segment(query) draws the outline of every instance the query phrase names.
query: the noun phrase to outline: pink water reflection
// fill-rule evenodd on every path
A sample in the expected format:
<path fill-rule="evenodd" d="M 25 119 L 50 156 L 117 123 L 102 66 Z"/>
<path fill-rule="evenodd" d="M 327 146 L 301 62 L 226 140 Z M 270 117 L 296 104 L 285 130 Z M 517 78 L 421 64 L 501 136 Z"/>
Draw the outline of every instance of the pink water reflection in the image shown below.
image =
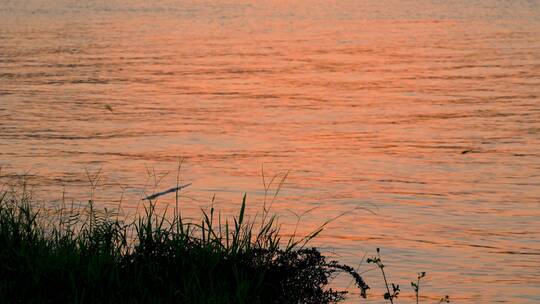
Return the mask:
<path fill-rule="evenodd" d="M 195 216 L 198 208 L 208 206 L 215 192 L 217 206 L 230 215 L 247 191 L 250 215 L 260 210 L 263 194 L 260 165 L 265 164 L 268 175 L 290 170 L 290 175 L 273 208 L 280 216 L 286 230 L 294 229 L 295 213 L 318 207 L 301 219 L 300 232 L 310 231 L 326 220 L 347 212 L 327 228 L 316 244 L 338 253 L 344 262 L 359 263 L 365 251 L 373 254 L 376 247 L 382 247 L 393 279 L 406 286 L 421 270 L 430 274 L 424 295 L 433 298 L 447 293 L 460 302 L 537 302 L 540 279 L 538 275 L 540 196 L 539 135 L 540 33 L 538 10 L 534 2 L 436 3 L 381 1 L 302 2 L 294 5 L 277 0 L 262 5 L 239 1 L 200 4 L 159 1 L 152 4 L 115 2 L 104 5 L 91 1 L 85 6 L 58 1 L 25 4 L 7 4 L 0 12 L 0 164 L 11 173 L 29 170 L 36 175 L 33 180 L 44 199 L 57 199 L 65 188 L 69 197 L 81 199 L 89 195 L 85 171 L 103 167 L 104 182 L 96 199 L 104 205 L 114 205 L 125 190 L 127 210 L 134 210 L 143 188 L 150 193 L 153 182 L 146 177 L 147 168 L 155 168 L 158 173 L 170 172 L 157 188 L 174 184 L 177 157 L 186 157 L 181 179 L 194 185 L 185 193 L 184 208 Z M 375 272 L 365 274 L 379 291 Z"/>

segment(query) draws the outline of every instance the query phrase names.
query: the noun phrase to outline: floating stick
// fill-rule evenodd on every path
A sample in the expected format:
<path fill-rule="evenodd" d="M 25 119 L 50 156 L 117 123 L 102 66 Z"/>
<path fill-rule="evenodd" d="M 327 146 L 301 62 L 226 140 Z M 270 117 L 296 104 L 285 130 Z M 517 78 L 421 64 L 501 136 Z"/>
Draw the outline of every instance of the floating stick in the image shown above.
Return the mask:
<path fill-rule="evenodd" d="M 151 200 L 163 195 L 170 193 L 175 192 L 182 189 L 187 187 L 191 185 L 191 183 L 187 184 L 172 188 L 161 192 L 155 193 L 151 195 L 144 198 L 143 200 Z"/>

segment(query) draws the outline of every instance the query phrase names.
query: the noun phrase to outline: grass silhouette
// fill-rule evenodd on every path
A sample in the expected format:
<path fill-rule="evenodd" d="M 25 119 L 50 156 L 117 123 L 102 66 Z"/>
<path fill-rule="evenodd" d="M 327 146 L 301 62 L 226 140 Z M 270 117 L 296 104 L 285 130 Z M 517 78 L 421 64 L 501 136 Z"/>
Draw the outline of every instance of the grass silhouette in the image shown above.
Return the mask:
<path fill-rule="evenodd" d="M 270 214 L 266 206 L 260 221 L 248 220 L 245 215 L 246 199 L 244 194 L 238 215 L 223 223 L 213 208 L 208 212 L 202 211 L 200 223 L 188 222 L 182 218 L 177 202 L 173 217 L 157 211 L 152 197 L 145 201 L 143 211 L 131 222 L 125 222 L 108 210 L 96 210 L 92 198 L 84 208 L 67 208 L 60 210 L 60 216 L 52 216 L 47 208 L 36 208 L 29 191 L 24 187 L 0 191 L 0 302 L 19 303 L 253 303 L 336 303 L 343 299 L 346 292 L 333 290 L 327 286 L 331 278 L 338 273 L 350 273 L 364 298 L 369 287 L 353 268 L 328 260 L 317 249 L 307 247 L 308 242 L 321 231 L 322 227 L 301 238 L 292 237 L 282 241 L 276 217 Z"/>
<path fill-rule="evenodd" d="M 137 214 L 131 221 L 119 216 L 120 210 L 96 209 L 93 199 L 100 179 L 100 170 L 94 174 L 87 173 L 90 184 L 90 198 L 84 207 L 64 206 L 56 209 L 40 208 L 28 189 L 25 177 L 17 186 L 0 184 L 0 303 L 240 303 L 322 303 L 337 303 L 344 299 L 347 291 L 330 289 L 329 283 L 336 274 L 343 273 L 350 275 L 362 297 L 366 298 L 369 287 L 354 268 L 326 258 L 319 250 L 308 245 L 332 220 L 327 221 L 305 236 L 296 236 L 297 223 L 292 235 L 282 239 L 277 217 L 269 212 L 287 176 L 287 172 L 266 181 L 263 169 L 264 198 L 261 215 L 250 219 L 246 215 L 246 194 L 242 199 L 237 215 L 224 221 L 212 206 L 209 211 L 201 210 L 200 221 L 194 222 L 183 218 L 179 202 L 179 191 L 191 184 L 180 185 L 178 174 L 175 187 L 145 197 L 137 203 Z M 376 255 L 365 260 L 380 270 L 386 290 L 383 300 L 394 304 L 401 292 L 399 284 L 388 282 L 379 247 Z M 172 216 L 167 209 L 159 212 L 156 207 L 158 197 L 175 192 L 176 198 Z M 420 280 L 427 275 L 421 271 L 412 286 L 416 303 L 419 303 Z M 449 296 L 439 298 L 438 303 L 450 303 Z M 274 193 L 269 195 L 271 185 L 277 185 Z"/>

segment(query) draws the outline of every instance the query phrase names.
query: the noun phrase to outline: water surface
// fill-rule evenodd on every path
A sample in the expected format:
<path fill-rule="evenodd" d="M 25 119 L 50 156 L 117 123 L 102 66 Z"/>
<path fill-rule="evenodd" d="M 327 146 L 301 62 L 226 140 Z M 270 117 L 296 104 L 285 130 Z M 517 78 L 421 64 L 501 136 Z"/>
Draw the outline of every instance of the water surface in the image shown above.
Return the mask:
<path fill-rule="evenodd" d="M 65 189 L 68 198 L 86 198 L 89 190 L 86 172 L 104 169 L 96 200 L 104 205 L 116 204 L 124 190 L 126 209 L 133 210 L 143 188 L 150 192 L 157 180 L 147 179 L 148 170 L 160 175 L 170 171 L 157 188 L 162 189 L 175 184 L 177 159 L 184 156 L 181 179 L 193 183 L 184 200 L 186 210 L 208 206 L 213 193 L 218 207 L 226 212 L 236 209 L 243 193 L 247 192 L 252 214 L 259 210 L 264 193 L 260 174 L 263 163 L 267 177 L 290 169 L 289 176 L 273 207 L 285 223 L 295 223 L 295 213 L 318 207 L 302 218 L 301 231 L 307 231 L 328 219 L 345 212 L 315 243 L 349 263 L 359 263 L 366 252 L 370 255 L 381 246 L 391 279 L 402 284 L 404 296 L 413 294 L 407 287 L 418 271 L 429 272 L 423 294 L 433 299 L 449 293 L 455 302 L 540 303 L 540 9 L 540 1 L 303 1 L 293 4 L 282 1 L 152 1 L 151 5 L 142 1 L 0 1 L 0 163 L 4 174 L 29 172 L 41 198 L 57 200 Z M 383 292 L 380 277 L 373 271 L 365 274 L 379 300 Z"/>

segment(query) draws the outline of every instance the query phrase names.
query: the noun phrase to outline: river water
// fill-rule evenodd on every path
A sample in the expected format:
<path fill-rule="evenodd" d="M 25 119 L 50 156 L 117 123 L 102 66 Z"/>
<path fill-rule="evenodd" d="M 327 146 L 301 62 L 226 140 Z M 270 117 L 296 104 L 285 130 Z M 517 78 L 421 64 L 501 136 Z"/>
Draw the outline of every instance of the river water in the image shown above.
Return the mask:
<path fill-rule="evenodd" d="M 419 270 L 429 273 L 422 291 L 426 303 L 435 302 L 440 295 L 449 294 L 454 303 L 540 303 L 540 1 L 395 1 L 391 0 L 285 1 L 139 1 L 0 0 L 0 163 L 3 175 L 28 173 L 38 197 L 52 202 L 64 194 L 69 199 L 86 199 L 90 191 L 87 173 L 103 172 L 94 199 L 104 206 L 116 205 L 124 192 L 123 209 L 134 210 L 142 194 L 175 186 L 178 159 L 182 156 L 181 181 L 193 183 L 181 199 L 186 212 L 208 207 L 214 194 L 216 207 L 226 213 L 237 209 L 243 193 L 247 192 L 249 214 L 260 211 L 264 193 L 262 170 L 267 180 L 288 170 L 289 174 L 272 207 L 284 224 L 284 231 L 291 231 L 297 214 L 312 210 L 301 217 L 299 232 L 305 232 L 340 214 L 314 243 L 343 262 L 357 264 L 381 247 L 391 281 L 401 283 L 404 302 L 412 302 L 410 284 Z M 381 277 L 373 270 L 364 274 L 372 287 L 371 302 L 381 302 L 383 290 Z M 354 292 L 348 302 L 358 302 Z M 360 271 L 372 269 L 364 263 Z M 160 204 L 171 202 L 166 196 Z"/>

